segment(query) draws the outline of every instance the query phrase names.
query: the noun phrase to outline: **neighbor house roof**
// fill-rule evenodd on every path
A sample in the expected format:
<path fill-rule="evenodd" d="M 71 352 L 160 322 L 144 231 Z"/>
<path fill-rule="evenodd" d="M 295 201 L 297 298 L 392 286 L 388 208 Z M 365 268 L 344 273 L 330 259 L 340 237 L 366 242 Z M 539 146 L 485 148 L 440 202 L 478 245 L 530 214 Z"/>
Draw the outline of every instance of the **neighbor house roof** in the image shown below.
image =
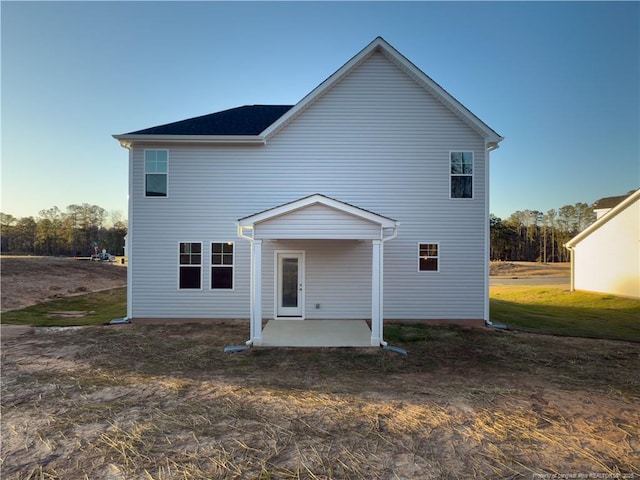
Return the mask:
<path fill-rule="evenodd" d="M 247 105 L 218 112 L 131 132 L 126 135 L 258 135 L 289 110 L 293 105 Z"/>
<path fill-rule="evenodd" d="M 612 208 L 616 206 L 630 196 L 633 192 L 625 195 L 609 197 L 602 198 L 593 203 L 593 209 L 607 209 Z"/>
<path fill-rule="evenodd" d="M 585 238 L 615 217 L 631 205 L 640 200 L 640 189 L 631 194 L 624 197 L 622 201 L 620 202 L 599 218 L 592 224 L 563 245 L 568 248 L 572 248 Z M 619 198 L 617 197 L 608 197 L 611 198 Z"/>

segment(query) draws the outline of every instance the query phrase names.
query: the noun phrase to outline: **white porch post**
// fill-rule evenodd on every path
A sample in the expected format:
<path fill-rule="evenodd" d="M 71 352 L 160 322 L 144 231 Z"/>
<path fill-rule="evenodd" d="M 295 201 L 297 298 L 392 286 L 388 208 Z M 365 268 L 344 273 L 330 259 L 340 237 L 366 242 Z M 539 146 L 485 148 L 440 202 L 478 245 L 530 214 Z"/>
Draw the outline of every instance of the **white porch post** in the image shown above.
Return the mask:
<path fill-rule="evenodd" d="M 262 275 L 261 271 L 262 259 L 262 240 L 253 240 L 252 244 L 251 261 L 251 320 L 250 335 L 254 345 L 261 346 L 262 338 Z"/>
<path fill-rule="evenodd" d="M 372 240 L 372 292 L 371 337 L 371 346 L 381 346 L 383 331 L 382 284 L 382 279 L 383 273 L 382 268 L 383 248 L 383 244 L 381 240 Z"/>

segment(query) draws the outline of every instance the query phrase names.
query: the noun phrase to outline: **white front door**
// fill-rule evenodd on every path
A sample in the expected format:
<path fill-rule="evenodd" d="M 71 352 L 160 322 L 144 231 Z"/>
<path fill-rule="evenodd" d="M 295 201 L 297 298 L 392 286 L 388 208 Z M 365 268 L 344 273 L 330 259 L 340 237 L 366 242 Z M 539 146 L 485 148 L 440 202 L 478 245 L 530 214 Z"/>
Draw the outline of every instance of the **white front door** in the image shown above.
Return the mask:
<path fill-rule="evenodd" d="M 304 310 L 304 252 L 276 252 L 276 262 L 277 266 L 276 271 L 276 318 L 302 318 Z"/>

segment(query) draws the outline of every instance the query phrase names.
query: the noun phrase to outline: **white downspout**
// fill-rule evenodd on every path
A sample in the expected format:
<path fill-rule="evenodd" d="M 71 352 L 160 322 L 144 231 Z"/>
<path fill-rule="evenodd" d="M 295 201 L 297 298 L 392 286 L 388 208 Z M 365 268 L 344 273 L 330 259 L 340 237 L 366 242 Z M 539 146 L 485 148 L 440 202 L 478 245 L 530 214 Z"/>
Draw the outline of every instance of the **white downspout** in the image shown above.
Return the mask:
<path fill-rule="evenodd" d="M 126 317 L 130 322 L 133 317 L 133 266 L 135 262 L 134 255 L 132 255 L 134 248 L 134 235 L 133 226 L 134 210 L 133 201 L 134 197 L 133 162 L 133 146 L 128 144 L 126 146 L 121 144 L 122 146 L 128 149 L 128 158 L 129 162 L 128 168 L 129 172 L 128 199 L 128 210 L 127 241 L 127 310 Z"/>
<path fill-rule="evenodd" d="M 248 346 L 252 346 L 255 332 L 254 331 L 254 293 L 253 291 L 254 279 L 250 278 L 251 291 L 250 294 L 250 339 L 244 343 Z M 253 269 L 253 250 L 254 250 L 253 246 L 254 238 L 244 234 L 243 229 L 244 227 L 238 224 L 237 225 L 237 236 L 250 242 L 251 260 L 250 259 L 251 265 L 250 272 L 251 278 L 254 274 Z"/>
<path fill-rule="evenodd" d="M 489 200 L 490 194 L 490 152 L 498 148 L 498 144 L 492 142 L 485 145 L 486 154 L 485 165 L 485 210 L 484 241 L 485 245 L 484 258 L 484 302 L 485 302 L 483 315 L 486 326 L 495 326 L 490 318 L 490 223 L 489 219 L 490 211 L 490 204 Z"/>
<path fill-rule="evenodd" d="M 572 246 L 567 246 L 565 243 L 563 246 L 569 250 L 570 252 L 570 290 L 571 292 L 575 291 L 575 272 L 574 251 L 574 247 Z"/>
<path fill-rule="evenodd" d="M 393 232 L 391 236 L 384 238 L 384 228 L 382 231 L 380 247 L 381 251 L 380 274 L 380 300 L 379 298 L 380 306 L 380 344 L 383 348 L 389 344 L 383 340 L 384 316 L 383 304 L 384 286 L 384 275 L 383 271 L 384 257 L 384 243 L 397 237 L 398 224 L 397 222 L 393 228 Z"/>

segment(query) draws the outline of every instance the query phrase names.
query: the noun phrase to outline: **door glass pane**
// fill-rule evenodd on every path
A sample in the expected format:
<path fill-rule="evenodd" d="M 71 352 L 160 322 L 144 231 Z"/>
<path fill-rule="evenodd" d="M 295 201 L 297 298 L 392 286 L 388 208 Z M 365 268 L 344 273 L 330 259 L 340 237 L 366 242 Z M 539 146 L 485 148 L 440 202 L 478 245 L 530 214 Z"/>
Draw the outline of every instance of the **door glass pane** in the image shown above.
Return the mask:
<path fill-rule="evenodd" d="M 298 307 L 298 258 L 282 258 L 282 307 Z"/>

